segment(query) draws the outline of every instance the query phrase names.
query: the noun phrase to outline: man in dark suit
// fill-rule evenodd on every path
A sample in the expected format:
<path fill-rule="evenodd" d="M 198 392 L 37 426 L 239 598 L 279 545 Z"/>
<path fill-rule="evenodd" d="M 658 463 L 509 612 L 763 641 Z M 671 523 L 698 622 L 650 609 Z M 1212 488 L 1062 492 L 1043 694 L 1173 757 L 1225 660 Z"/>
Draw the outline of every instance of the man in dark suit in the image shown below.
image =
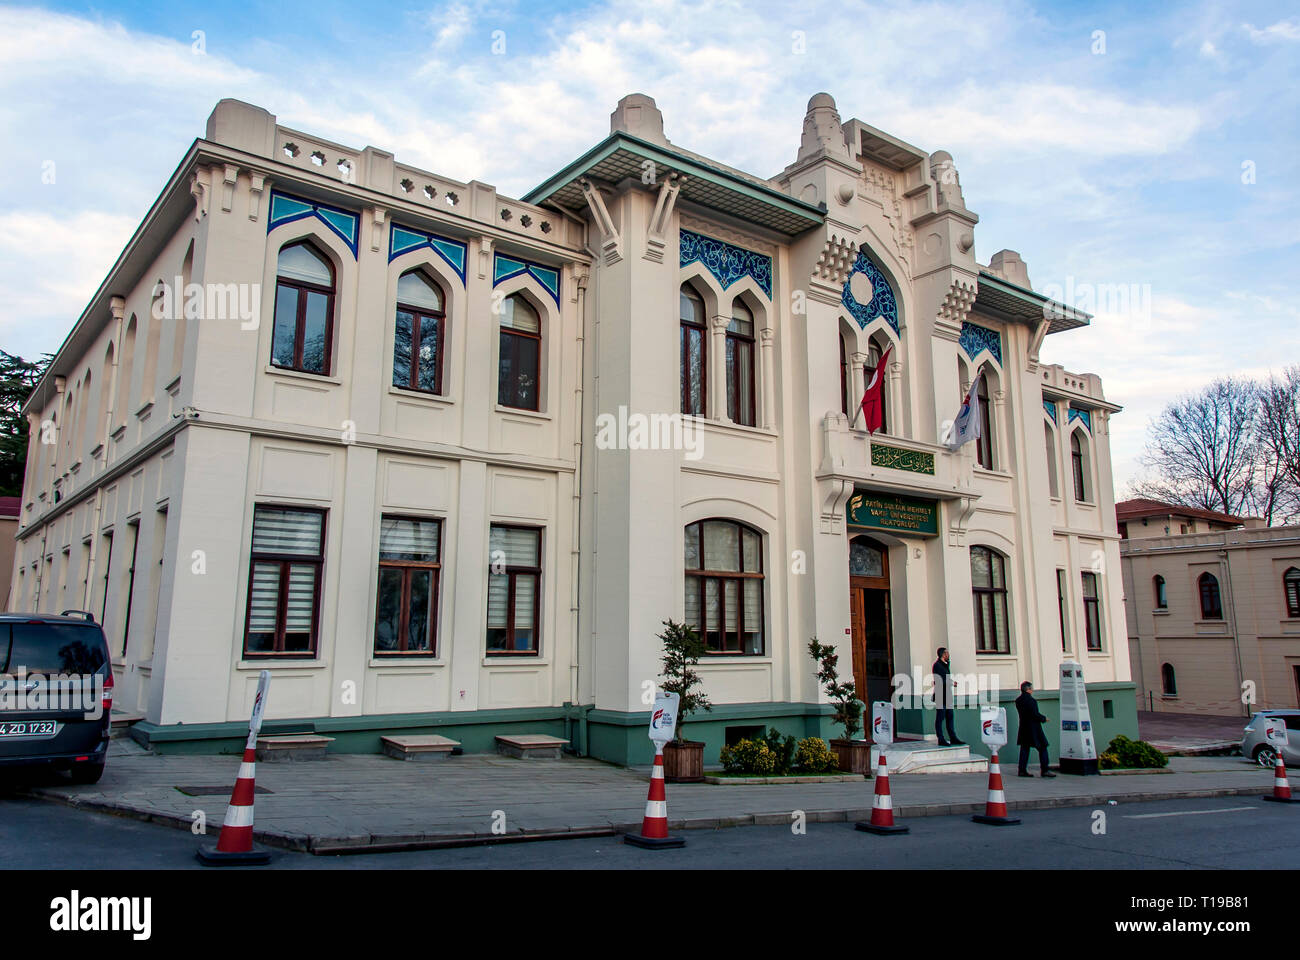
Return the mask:
<path fill-rule="evenodd" d="M 936 707 L 935 730 L 939 745 L 944 746 L 964 744 L 956 736 L 954 726 L 954 710 L 953 683 L 950 678 L 949 655 L 947 648 L 941 647 L 937 651 L 937 658 L 931 670 L 934 675 L 934 686 Z M 948 740 L 945 740 L 943 724 L 946 719 Z"/>
<path fill-rule="evenodd" d="M 1033 687 L 1029 681 L 1024 681 L 1020 686 L 1021 693 L 1015 702 L 1019 720 L 1017 742 L 1019 746 L 1019 777 L 1032 777 L 1027 768 L 1031 746 L 1037 749 L 1040 761 L 1040 776 L 1053 779 L 1056 775 L 1049 771 L 1048 742 L 1041 726 L 1049 719 L 1040 713 L 1036 700 L 1032 695 Z"/>

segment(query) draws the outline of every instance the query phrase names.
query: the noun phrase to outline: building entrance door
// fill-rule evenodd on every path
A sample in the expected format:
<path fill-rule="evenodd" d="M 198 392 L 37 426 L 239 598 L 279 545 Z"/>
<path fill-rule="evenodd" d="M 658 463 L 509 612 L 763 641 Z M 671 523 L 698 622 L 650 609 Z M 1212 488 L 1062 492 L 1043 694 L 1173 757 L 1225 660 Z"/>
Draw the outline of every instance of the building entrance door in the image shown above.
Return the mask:
<path fill-rule="evenodd" d="M 858 697 L 868 705 L 877 700 L 889 700 L 892 692 L 893 660 L 889 581 L 888 552 L 884 546 L 866 536 L 852 538 L 850 546 L 851 629 L 853 674 Z"/>

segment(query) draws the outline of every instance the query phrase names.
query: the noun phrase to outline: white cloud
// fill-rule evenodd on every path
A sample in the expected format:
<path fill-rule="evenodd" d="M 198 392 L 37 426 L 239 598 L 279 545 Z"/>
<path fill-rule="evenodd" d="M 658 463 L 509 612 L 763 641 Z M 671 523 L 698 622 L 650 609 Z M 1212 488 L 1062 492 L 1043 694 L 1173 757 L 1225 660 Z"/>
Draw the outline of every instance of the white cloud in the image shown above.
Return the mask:
<path fill-rule="evenodd" d="M 1300 41 L 1300 17 L 1293 17 L 1275 23 L 1262 29 L 1255 28 L 1252 24 L 1246 23 L 1241 25 L 1254 43 L 1261 44 L 1279 41 Z"/>

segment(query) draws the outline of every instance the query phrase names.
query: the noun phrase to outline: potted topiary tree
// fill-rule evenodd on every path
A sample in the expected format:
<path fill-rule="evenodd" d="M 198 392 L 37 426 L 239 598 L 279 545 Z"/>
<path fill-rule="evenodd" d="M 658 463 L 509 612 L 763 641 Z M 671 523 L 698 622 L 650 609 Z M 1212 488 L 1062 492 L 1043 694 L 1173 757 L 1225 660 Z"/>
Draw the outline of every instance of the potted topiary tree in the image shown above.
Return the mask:
<path fill-rule="evenodd" d="M 870 740 L 854 737 L 861 727 L 863 704 L 857 697 L 854 681 L 840 681 L 837 668 L 838 658 L 833 645 L 821 645 L 815 637 L 810 640 L 809 653 L 818 665 L 817 678 L 823 685 L 828 697 L 836 709 L 832 719 L 843 728 L 844 738 L 829 741 L 839 760 L 840 769 L 849 773 L 870 774 Z"/>
<path fill-rule="evenodd" d="M 658 637 L 663 643 L 661 688 L 666 692 L 679 694 L 676 740 L 666 744 L 663 751 L 665 781 L 671 782 L 701 782 L 704 776 L 703 763 L 704 742 L 687 741 L 683 735 L 683 725 L 688 715 L 701 709 L 711 712 L 711 703 L 704 694 L 695 689 L 703 682 L 694 669 L 705 649 L 703 640 L 692 627 L 669 619 L 663 622 L 665 629 Z"/>

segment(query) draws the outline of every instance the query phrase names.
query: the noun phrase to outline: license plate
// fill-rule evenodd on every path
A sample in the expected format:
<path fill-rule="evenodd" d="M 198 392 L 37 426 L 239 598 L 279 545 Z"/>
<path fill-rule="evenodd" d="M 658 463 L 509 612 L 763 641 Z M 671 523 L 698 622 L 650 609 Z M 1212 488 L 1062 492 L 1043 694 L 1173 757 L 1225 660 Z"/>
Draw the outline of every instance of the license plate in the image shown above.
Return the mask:
<path fill-rule="evenodd" d="M 55 735 L 59 731 L 61 724 L 54 721 L 11 721 L 7 722 L 0 722 L 0 737 L 6 738 L 27 737 L 49 737 Z"/>

